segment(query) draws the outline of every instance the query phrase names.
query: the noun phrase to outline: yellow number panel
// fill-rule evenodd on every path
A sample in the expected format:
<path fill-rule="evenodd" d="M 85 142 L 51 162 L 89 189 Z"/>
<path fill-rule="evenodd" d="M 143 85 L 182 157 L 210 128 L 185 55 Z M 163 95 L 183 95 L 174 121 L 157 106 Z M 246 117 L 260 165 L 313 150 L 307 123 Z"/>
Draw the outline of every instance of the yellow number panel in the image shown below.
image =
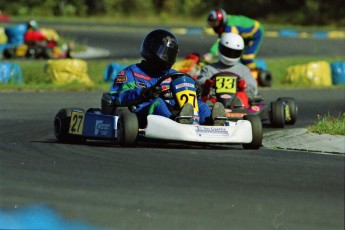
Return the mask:
<path fill-rule="evenodd" d="M 237 89 L 237 79 L 236 77 L 228 76 L 220 76 L 216 77 L 216 93 L 236 93 Z"/>
<path fill-rule="evenodd" d="M 81 112 L 72 112 L 70 124 L 69 131 L 70 134 L 75 134 L 82 135 L 83 127 L 84 122 L 85 114 Z"/>
<path fill-rule="evenodd" d="M 184 91 L 177 92 L 176 95 L 177 100 L 180 107 L 181 107 L 187 102 L 193 105 L 194 109 L 194 111 L 198 111 L 198 107 L 197 96 L 195 91 L 187 90 L 182 90 Z"/>

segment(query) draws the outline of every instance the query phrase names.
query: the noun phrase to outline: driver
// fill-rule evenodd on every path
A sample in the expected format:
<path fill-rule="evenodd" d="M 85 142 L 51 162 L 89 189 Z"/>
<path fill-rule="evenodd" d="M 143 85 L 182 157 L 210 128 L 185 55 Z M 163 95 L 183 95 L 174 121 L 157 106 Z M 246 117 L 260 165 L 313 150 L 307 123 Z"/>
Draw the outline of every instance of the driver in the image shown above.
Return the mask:
<path fill-rule="evenodd" d="M 169 80 L 164 81 L 159 87 L 154 85 L 160 78 L 177 71 L 171 68 L 175 62 L 178 52 L 178 42 L 175 36 L 167 30 L 158 29 L 150 32 L 144 39 L 141 45 L 141 55 L 144 59 L 139 63 L 130 65 L 118 74 L 110 88 L 110 94 L 116 106 L 128 107 L 135 106 L 133 112 L 137 114 L 140 127 L 144 127 L 146 123 L 146 117 L 150 114 L 160 115 L 169 118 L 174 119 L 178 116 L 185 116 L 194 117 L 191 119 L 180 119 L 179 122 L 186 124 L 206 124 L 211 123 L 210 119 L 218 117 L 225 117 L 225 111 L 223 106 L 220 102 L 212 112 L 209 107 L 205 103 L 198 99 L 199 113 L 195 115 L 193 106 L 189 103 L 184 104 L 183 108 L 179 110 L 178 103 L 172 98 L 166 101 L 160 97 L 163 90 L 169 88 Z M 220 120 L 216 120 L 223 123 L 212 123 L 215 125 L 221 125 L 225 123 Z"/>
<path fill-rule="evenodd" d="M 262 41 L 264 37 L 264 29 L 261 23 L 256 20 L 240 15 L 228 15 L 225 10 L 218 8 L 209 12 L 207 20 L 209 26 L 213 28 L 214 32 L 218 35 L 219 38 L 225 33 L 231 32 L 236 33 L 242 36 L 245 42 L 246 46 L 242 54 L 242 62 L 251 69 L 256 69 L 257 67 L 255 60 L 255 58 L 260 48 Z M 211 48 L 209 54 L 206 54 L 206 59 L 210 59 L 217 56 L 218 46 L 218 40 Z"/>
<path fill-rule="evenodd" d="M 25 34 L 24 35 L 24 39 L 25 43 L 37 43 L 39 44 L 47 40 L 47 36 L 39 29 L 38 23 L 34 20 L 33 21 L 32 19 L 27 22 L 27 30 Z"/>
<path fill-rule="evenodd" d="M 208 95 L 211 87 L 213 87 L 215 83 L 210 78 L 214 75 L 221 72 L 228 72 L 232 73 L 240 78 L 238 85 L 239 87 L 239 91 L 244 91 L 246 95 L 241 94 L 241 96 L 237 95 L 241 98 L 242 103 L 248 107 L 248 98 L 254 98 L 258 94 L 258 90 L 257 83 L 251 73 L 250 69 L 239 61 L 244 47 L 244 43 L 243 39 L 240 35 L 233 33 L 225 33 L 220 39 L 218 50 L 218 62 L 212 63 L 204 66 L 201 71 L 197 79 L 201 83 L 202 87 L 203 95 Z"/>

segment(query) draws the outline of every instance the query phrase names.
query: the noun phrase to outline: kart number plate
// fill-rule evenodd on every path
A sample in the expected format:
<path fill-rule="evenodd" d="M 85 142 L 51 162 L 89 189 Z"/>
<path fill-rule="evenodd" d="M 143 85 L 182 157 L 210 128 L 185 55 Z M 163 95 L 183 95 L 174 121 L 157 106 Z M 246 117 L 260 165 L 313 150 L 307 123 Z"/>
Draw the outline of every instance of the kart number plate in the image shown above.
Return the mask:
<path fill-rule="evenodd" d="M 237 89 L 237 77 L 231 76 L 217 76 L 216 79 L 216 93 L 236 93 Z"/>
<path fill-rule="evenodd" d="M 184 91 L 177 92 L 176 95 L 177 100 L 180 107 L 182 108 L 182 107 L 185 103 L 189 103 L 193 105 L 194 109 L 194 111 L 197 111 L 198 113 L 198 107 L 197 96 L 195 91 L 187 90 L 182 90 Z"/>
<path fill-rule="evenodd" d="M 75 134 L 82 135 L 83 127 L 85 116 L 85 114 L 81 112 L 72 112 L 70 125 L 69 129 L 69 133 L 71 134 Z"/>

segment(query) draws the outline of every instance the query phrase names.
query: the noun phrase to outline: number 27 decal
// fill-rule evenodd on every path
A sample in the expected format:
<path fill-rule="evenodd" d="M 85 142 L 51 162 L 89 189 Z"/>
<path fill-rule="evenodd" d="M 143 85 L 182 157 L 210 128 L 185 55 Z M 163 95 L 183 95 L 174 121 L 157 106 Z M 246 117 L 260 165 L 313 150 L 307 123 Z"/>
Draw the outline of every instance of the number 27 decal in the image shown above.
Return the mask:
<path fill-rule="evenodd" d="M 198 111 L 198 107 L 197 96 L 195 91 L 187 90 L 183 90 L 183 91 L 176 93 L 176 97 L 178 102 L 181 108 L 185 103 L 189 103 L 193 105 L 194 109 L 194 111 Z"/>
<path fill-rule="evenodd" d="M 77 134 L 81 135 L 83 130 L 84 117 L 84 113 L 74 112 L 72 112 L 70 124 L 69 131 L 70 134 Z"/>

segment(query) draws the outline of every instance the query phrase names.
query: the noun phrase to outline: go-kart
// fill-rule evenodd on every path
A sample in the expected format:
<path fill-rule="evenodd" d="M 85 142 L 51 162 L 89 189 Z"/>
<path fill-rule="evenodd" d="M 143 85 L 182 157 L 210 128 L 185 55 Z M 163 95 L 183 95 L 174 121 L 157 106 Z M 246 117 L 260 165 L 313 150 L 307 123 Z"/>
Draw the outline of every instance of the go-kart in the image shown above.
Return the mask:
<path fill-rule="evenodd" d="M 17 46 L 15 46 L 9 47 L 3 50 L 3 57 L 7 59 L 16 58 L 23 58 L 48 59 L 65 58 L 69 58 L 71 54 L 71 50 L 69 50 L 61 52 L 55 40 L 48 40 L 50 41 L 40 42 L 33 42 L 21 44 Z"/>
<path fill-rule="evenodd" d="M 191 124 L 184 124 L 178 123 L 178 120 L 186 116 L 177 116 L 176 121 L 162 116 L 152 115 L 147 115 L 147 124 L 139 125 L 137 114 L 133 113 L 131 108 L 123 107 L 114 107 L 114 103 L 109 94 L 103 92 L 101 108 L 91 108 L 86 111 L 80 108 L 65 108 L 60 110 L 56 115 L 54 119 L 54 132 L 58 141 L 68 143 L 82 143 L 89 139 L 97 139 L 114 141 L 125 147 L 130 146 L 134 146 L 141 141 L 147 141 L 152 139 L 173 142 L 200 143 L 229 144 L 241 144 L 244 149 L 257 149 L 261 147 L 263 137 L 261 120 L 257 115 L 246 115 L 235 121 L 229 121 L 226 117 L 220 118 L 225 120 L 225 126 L 218 126 Z M 163 95 L 169 95 L 175 97 L 179 106 L 183 106 L 187 102 L 192 104 L 196 112 L 198 109 L 198 103 L 196 91 L 195 81 L 190 75 L 180 72 L 175 72 L 160 79 L 156 84 L 158 86 L 164 81 L 170 81 L 168 92 L 163 92 Z"/>
<path fill-rule="evenodd" d="M 192 76 L 193 76 L 196 80 L 200 72 L 203 67 L 204 66 L 210 63 L 210 62 L 200 57 L 201 56 L 197 53 L 192 53 L 187 55 L 184 59 L 174 64 L 173 68 L 179 71 L 187 73 Z M 256 61 L 260 64 L 258 68 L 253 69 L 249 70 L 251 71 L 252 75 L 257 82 L 258 86 L 265 87 L 271 87 L 273 79 L 272 75 L 270 71 L 266 69 L 266 65 L 264 61 L 262 60 L 258 60 Z"/>
<path fill-rule="evenodd" d="M 268 105 L 266 104 L 261 96 L 257 96 L 249 99 L 243 89 L 239 91 L 239 82 L 242 81 L 238 76 L 230 72 L 220 72 L 211 77 L 212 84 L 207 84 L 206 95 L 202 95 L 202 101 L 209 102 L 210 107 L 216 101 L 221 102 L 225 107 L 227 116 L 229 119 L 234 120 L 241 118 L 246 115 L 259 115 L 262 122 L 269 121 L 274 128 L 282 128 L 286 125 L 293 125 L 297 121 L 298 111 L 298 106 L 293 97 L 280 97 Z"/>

